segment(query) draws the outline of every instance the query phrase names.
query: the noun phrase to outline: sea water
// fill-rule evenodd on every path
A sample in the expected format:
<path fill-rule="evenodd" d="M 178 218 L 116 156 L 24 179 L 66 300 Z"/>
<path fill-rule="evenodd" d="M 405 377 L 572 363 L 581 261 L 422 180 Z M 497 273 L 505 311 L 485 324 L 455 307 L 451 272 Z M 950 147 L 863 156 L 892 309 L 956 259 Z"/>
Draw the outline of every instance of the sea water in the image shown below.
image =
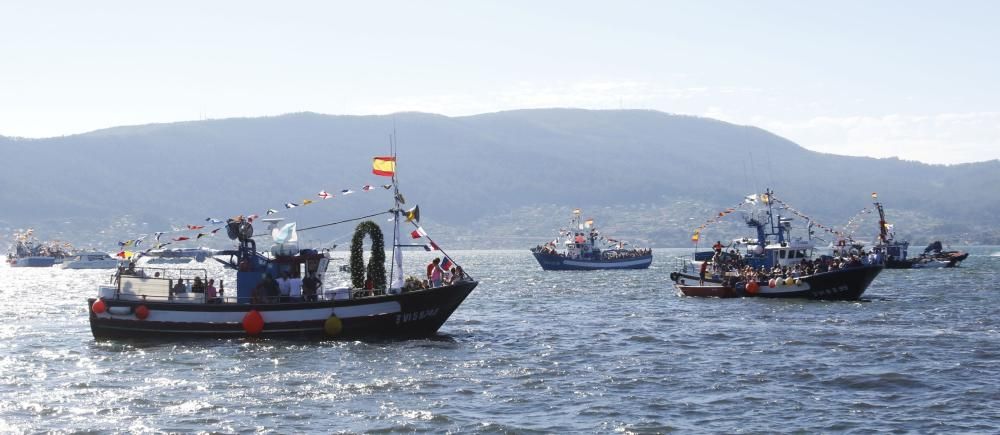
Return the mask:
<path fill-rule="evenodd" d="M 656 250 L 652 268 L 638 271 L 543 272 L 527 251 L 464 251 L 450 254 L 481 283 L 434 338 L 420 340 L 313 342 L 247 339 L 172 341 L 95 341 L 89 329 L 85 299 L 110 279 L 110 270 L 97 271 L 0 267 L 0 432 L 81 431 L 341 432 L 404 431 L 484 433 L 531 432 L 777 432 L 884 431 L 997 433 L 1000 429 L 1000 261 L 995 248 L 975 248 L 959 269 L 884 270 L 859 302 L 754 299 L 713 299 L 678 297 L 668 281 L 676 257 L 687 250 Z M 408 257 L 410 270 L 419 272 L 432 255 L 421 253 Z M 230 277 L 217 263 L 191 264 Z"/>

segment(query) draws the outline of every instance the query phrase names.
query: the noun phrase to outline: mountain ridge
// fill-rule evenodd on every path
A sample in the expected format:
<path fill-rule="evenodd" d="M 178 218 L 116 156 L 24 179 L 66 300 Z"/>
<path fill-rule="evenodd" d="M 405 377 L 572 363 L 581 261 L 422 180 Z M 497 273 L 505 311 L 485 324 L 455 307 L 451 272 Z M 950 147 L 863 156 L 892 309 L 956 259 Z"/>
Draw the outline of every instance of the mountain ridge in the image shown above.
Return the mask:
<path fill-rule="evenodd" d="M 810 151 L 766 130 L 705 118 L 643 110 L 529 109 L 456 117 L 419 112 L 364 116 L 332 115 L 304 112 L 257 118 L 237 118 L 113 127 L 69 136 L 41 139 L 14 139 L 0 136 L 0 153 L 8 163 L 0 178 L 5 187 L 0 193 L 0 226 L 9 229 L 34 225 L 39 235 L 46 226 L 72 234 L 87 234 L 94 244 L 127 237 L 106 224 L 128 217 L 129 225 L 172 226 L 201 217 L 238 214 L 249 208 L 272 208 L 322 189 L 358 188 L 360 183 L 381 181 L 370 174 L 370 157 L 388 153 L 390 134 L 397 132 L 400 179 L 406 197 L 421 204 L 429 221 L 448 231 L 441 234 L 469 247 L 524 247 L 519 243 L 492 242 L 517 231 L 526 238 L 553 232 L 571 207 L 608 211 L 603 220 L 615 227 L 630 220 L 643 227 L 628 230 L 636 240 L 658 246 L 683 246 L 696 224 L 754 191 L 770 187 L 791 204 L 828 225 L 840 225 L 869 203 L 868 194 L 878 190 L 901 235 L 969 242 L 998 241 L 995 224 L 1000 211 L 1000 195 L 993 186 L 1000 182 L 1000 160 L 940 166 L 897 159 L 841 156 Z M 372 197 L 339 201 L 337 211 L 346 213 L 379 206 Z M 738 222 L 728 230 L 740 231 Z"/>

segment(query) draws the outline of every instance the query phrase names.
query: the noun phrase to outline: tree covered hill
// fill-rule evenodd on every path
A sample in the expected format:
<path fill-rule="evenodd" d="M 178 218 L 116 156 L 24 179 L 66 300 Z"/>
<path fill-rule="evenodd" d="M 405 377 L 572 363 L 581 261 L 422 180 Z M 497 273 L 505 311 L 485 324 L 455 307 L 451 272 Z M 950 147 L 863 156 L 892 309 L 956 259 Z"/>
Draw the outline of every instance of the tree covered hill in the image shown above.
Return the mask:
<path fill-rule="evenodd" d="M 239 118 L 111 128 L 78 135 L 34 140 L 0 137 L 0 154 L 6 164 L 0 175 L 0 229 L 36 227 L 36 233 L 96 244 L 129 237 L 120 233 L 166 228 L 200 220 L 260 211 L 314 196 L 321 188 L 333 192 L 389 180 L 370 174 L 371 156 L 388 154 L 391 133 L 397 134 L 401 189 L 411 205 L 419 202 L 430 230 L 460 247 L 526 247 L 550 238 L 575 206 L 582 208 L 607 230 L 653 246 L 685 246 L 694 226 L 753 192 L 772 187 L 779 197 L 827 225 L 841 225 L 870 202 L 870 192 L 879 192 L 898 234 L 917 243 L 936 238 L 953 243 L 1000 243 L 1000 161 L 947 166 L 890 159 L 847 157 L 813 152 L 761 129 L 702 118 L 636 110 L 598 111 L 570 109 L 539 109 L 456 117 L 410 112 L 384 116 L 335 116 L 306 113 L 260 118 Z M 320 223 L 389 208 L 392 198 L 387 192 L 373 192 L 285 213 L 289 218 Z M 737 216 L 719 231 L 719 238 L 742 235 Z M 328 234 L 333 239 L 349 229 Z"/>

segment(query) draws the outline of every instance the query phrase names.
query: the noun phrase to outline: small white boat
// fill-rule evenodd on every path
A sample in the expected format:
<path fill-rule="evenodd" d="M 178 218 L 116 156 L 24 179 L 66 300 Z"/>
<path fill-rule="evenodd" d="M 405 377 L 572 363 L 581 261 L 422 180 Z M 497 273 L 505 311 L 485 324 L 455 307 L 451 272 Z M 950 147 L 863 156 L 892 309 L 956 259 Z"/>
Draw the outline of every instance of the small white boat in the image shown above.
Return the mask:
<path fill-rule="evenodd" d="M 118 266 L 118 261 L 105 252 L 86 252 L 73 255 L 66 259 L 61 266 L 65 269 L 112 269 Z"/>

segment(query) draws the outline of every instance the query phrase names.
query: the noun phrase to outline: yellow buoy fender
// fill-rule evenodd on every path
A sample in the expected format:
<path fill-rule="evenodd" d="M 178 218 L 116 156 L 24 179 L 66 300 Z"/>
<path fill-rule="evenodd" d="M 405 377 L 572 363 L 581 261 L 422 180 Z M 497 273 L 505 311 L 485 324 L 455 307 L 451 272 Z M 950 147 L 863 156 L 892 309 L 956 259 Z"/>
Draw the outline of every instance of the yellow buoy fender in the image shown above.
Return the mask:
<path fill-rule="evenodd" d="M 343 328 L 342 322 L 339 318 L 332 314 L 324 323 L 324 330 L 327 335 L 332 337 L 336 337 L 342 332 Z"/>

